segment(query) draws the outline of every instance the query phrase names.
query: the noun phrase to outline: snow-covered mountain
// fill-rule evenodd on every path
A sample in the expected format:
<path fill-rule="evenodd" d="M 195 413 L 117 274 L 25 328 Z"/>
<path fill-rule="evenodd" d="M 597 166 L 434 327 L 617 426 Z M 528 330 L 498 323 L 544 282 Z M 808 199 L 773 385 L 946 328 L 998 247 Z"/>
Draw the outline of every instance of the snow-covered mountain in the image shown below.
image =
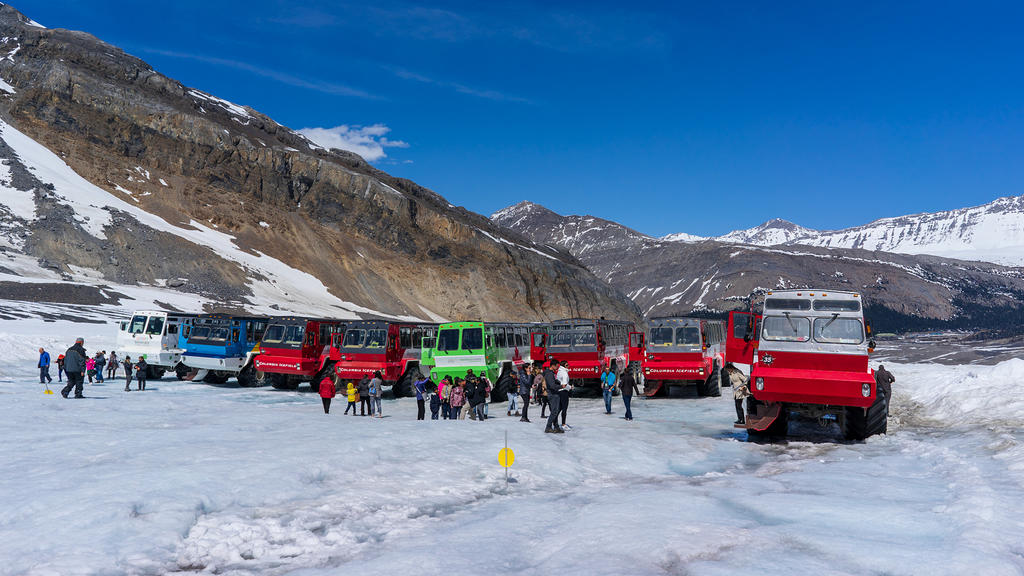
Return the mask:
<path fill-rule="evenodd" d="M 191 309 L 231 308 L 271 314 L 275 311 L 345 317 L 377 314 L 428 319 L 538 320 L 579 315 L 637 318 L 637 308 L 628 298 L 594 276 L 566 251 L 541 247 L 477 214 L 453 206 L 434 191 L 378 170 L 353 153 L 324 148 L 257 111 L 186 86 L 153 70 L 147 63 L 85 33 L 40 27 L 8 5 L 0 7 L 0 85 L 0 300 L 48 302 L 127 302 L 139 289 L 164 291 L 148 301 L 181 308 L 182 300 Z"/>
<path fill-rule="evenodd" d="M 734 231 L 718 237 L 707 238 L 681 233 L 664 236 L 661 240 L 688 242 L 706 240 L 763 246 L 790 244 L 817 246 L 828 248 L 851 248 L 909 254 L 926 254 L 966 260 L 983 261 L 1012 266 L 1024 266 L 1024 196 L 1000 198 L 984 205 L 934 213 L 925 213 L 880 219 L 865 225 L 835 231 L 819 231 L 803 227 L 781 219 L 772 219 L 754 228 Z"/>
<path fill-rule="evenodd" d="M 802 229 L 780 220 L 747 232 L 729 234 L 729 241 L 710 239 L 682 241 L 651 237 L 614 222 L 590 216 L 562 216 L 537 204 L 524 202 L 492 214 L 492 220 L 541 244 L 569 250 L 598 276 L 631 297 L 647 316 L 695 313 L 717 313 L 745 307 L 752 296 L 774 288 L 820 287 L 863 292 L 880 327 L 890 330 L 949 327 L 968 328 L 996 328 L 1019 332 L 1024 315 L 1024 271 L 985 263 L 951 260 L 928 255 L 910 255 L 854 248 L 828 248 L 779 242 Z"/>

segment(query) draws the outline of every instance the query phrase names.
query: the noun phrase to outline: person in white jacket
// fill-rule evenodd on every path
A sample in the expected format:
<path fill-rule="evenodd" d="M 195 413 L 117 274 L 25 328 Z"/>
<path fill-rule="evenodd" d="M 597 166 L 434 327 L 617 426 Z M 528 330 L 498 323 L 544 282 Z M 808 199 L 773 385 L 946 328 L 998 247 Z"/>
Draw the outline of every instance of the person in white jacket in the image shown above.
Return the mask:
<path fill-rule="evenodd" d="M 561 413 L 561 424 L 564 429 L 566 426 L 566 419 L 570 393 L 572 387 L 569 382 L 568 363 L 562 360 L 556 374 L 556 379 L 561 385 L 559 392 L 559 400 L 560 404 L 559 409 Z"/>

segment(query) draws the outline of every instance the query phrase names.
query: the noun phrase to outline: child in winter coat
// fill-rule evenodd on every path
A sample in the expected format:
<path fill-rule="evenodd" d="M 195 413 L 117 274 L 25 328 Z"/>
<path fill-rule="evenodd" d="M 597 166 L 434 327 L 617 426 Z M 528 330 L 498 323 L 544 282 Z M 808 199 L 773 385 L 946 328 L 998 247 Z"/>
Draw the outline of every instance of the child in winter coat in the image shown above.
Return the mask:
<path fill-rule="evenodd" d="M 59 382 L 62 381 L 62 376 L 64 372 L 64 368 L 65 362 L 64 364 L 65 354 L 60 354 L 57 359 L 56 363 L 58 367 L 58 376 Z"/>
<path fill-rule="evenodd" d="M 431 384 L 428 388 L 429 396 L 429 403 L 432 420 L 439 420 L 439 412 L 441 408 L 441 399 L 438 393 L 438 390 L 436 385 Z"/>
<path fill-rule="evenodd" d="M 86 371 L 88 378 L 89 384 L 93 383 L 93 379 L 96 373 L 95 364 L 95 359 L 91 357 L 86 360 Z"/>
<path fill-rule="evenodd" d="M 360 394 L 358 389 L 353 382 L 349 381 L 347 384 L 346 392 L 348 404 L 344 413 L 346 416 L 351 408 L 353 416 L 356 416 L 356 408 L 357 404 L 360 400 Z"/>
<path fill-rule="evenodd" d="M 319 390 L 323 405 L 324 413 L 329 415 L 329 410 L 332 398 L 336 397 L 336 386 L 331 376 L 325 376 L 320 383 Z"/>

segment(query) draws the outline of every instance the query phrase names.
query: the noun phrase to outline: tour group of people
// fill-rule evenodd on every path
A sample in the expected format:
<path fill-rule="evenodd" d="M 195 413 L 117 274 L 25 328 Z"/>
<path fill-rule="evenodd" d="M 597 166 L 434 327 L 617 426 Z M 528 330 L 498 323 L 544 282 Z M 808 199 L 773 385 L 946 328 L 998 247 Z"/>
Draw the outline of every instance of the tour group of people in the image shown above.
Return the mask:
<path fill-rule="evenodd" d="M 90 357 L 84 346 L 84 338 L 79 338 L 64 354 L 59 354 L 55 362 L 57 367 L 58 381 L 63 382 L 66 375 L 67 383 L 60 392 L 63 397 L 67 399 L 73 390 L 75 398 L 84 398 L 84 384 L 87 377 L 89 383 L 104 383 L 115 378 L 119 367 L 125 371 L 125 392 L 129 391 L 134 376 L 137 391 L 146 390 L 148 367 L 144 356 L 139 356 L 134 362 L 129 355 L 120 360 L 115 352 L 111 352 L 108 357 L 106 351 L 101 351 Z M 40 383 L 47 385 L 53 381 L 50 375 L 51 355 L 43 348 L 39 348 L 39 360 L 38 364 Z"/>
<path fill-rule="evenodd" d="M 513 367 L 507 397 L 506 417 L 518 416 L 521 422 L 530 423 L 529 410 L 531 404 L 541 407 L 541 418 L 545 419 L 545 432 L 558 434 L 572 428 L 566 423 L 570 396 L 573 386 L 569 381 L 568 362 L 554 359 L 542 366 L 525 362 L 521 367 Z M 417 405 L 417 420 L 425 420 L 428 406 L 432 420 L 487 420 L 492 399 L 493 386 L 485 374 L 476 375 L 470 368 L 464 377 L 445 376 L 439 383 L 421 375 L 413 384 Z M 319 383 L 319 392 L 325 414 L 329 414 L 332 401 L 339 393 L 348 401 L 344 415 L 383 417 L 381 405 L 383 382 L 381 373 L 377 371 L 373 375 L 365 374 L 358 382 L 348 381 L 341 389 L 336 376 L 325 376 Z M 602 388 L 607 414 L 612 414 L 612 400 L 615 390 L 620 392 L 625 409 L 625 420 L 632 421 L 631 399 L 634 393 L 639 394 L 636 376 L 631 369 L 624 372 L 620 380 L 612 368 L 606 366 L 601 376 Z"/>

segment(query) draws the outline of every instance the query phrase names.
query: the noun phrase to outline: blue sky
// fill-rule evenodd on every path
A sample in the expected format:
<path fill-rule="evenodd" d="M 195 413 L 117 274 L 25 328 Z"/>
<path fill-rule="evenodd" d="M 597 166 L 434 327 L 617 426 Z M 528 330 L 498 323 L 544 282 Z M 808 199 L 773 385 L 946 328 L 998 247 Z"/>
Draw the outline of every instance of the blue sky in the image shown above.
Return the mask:
<path fill-rule="evenodd" d="M 813 228 L 834 229 L 865 223 L 876 218 L 980 204 L 1000 196 L 1024 194 L 1024 34 L 1020 33 L 1024 4 L 1009 2 L 718 2 L 672 3 L 442 2 L 427 4 L 396 2 L 177 1 L 173 2 L 24 0 L 12 5 L 46 26 L 85 30 L 148 61 L 158 70 L 188 85 L 257 109 L 291 128 L 345 128 L 323 132 L 359 148 L 380 168 L 432 188 L 455 204 L 486 214 L 525 198 L 564 213 L 587 213 L 612 219 L 655 236 L 680 231 L 712 236 L 779 217 Z"/>

